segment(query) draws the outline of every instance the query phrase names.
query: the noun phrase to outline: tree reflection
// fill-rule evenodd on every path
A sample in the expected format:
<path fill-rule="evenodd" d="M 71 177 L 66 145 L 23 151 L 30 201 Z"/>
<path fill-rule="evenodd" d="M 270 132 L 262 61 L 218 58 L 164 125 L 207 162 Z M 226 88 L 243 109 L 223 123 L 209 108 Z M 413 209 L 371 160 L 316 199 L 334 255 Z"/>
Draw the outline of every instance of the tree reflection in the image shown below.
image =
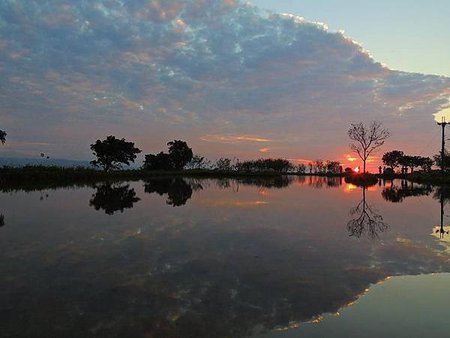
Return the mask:
<path fill-rule="evenodd" d="M 420 185 L 404 180 L 401 183 L 400 187 L 392 185 L 391 187 L 383 189 L 382 193 L 382 197 L 387 201 L 394 203 L 399 203 L 403 202 L 405 198 L 416 196 L 427 196 L 432 193 L 433 189 L 430 185 Z"/>
<path fill-rule="evenodd" d="M 372 239 L 379 239 L 379 233 L 386 231 L 389 227 L 389 225 L 385 223 L 382 216 L 376 212 L 376 210 L 366 202 L 366 187 L 362 187 L 362 199 L 358 205 L 352 209 L 351 208 L 350 214 L 353 218 L 347 223 L 347 228 L 350 236 L 354 236 L 359 238 L 366 234 Z"/>
<path fill-rule="evenodd" d="M 186 203 L 192 196 L 193 191 L 202 190 L 203 188 L 199 182 L 195 180 L 186 180 L 182 178 L 161 178 L 157 179 L 153 179 L 147 182 L 144 187 L 146 193 L 156 193 L 161 196 L 167 194 L 168 196 L 166 202 L 169 205 L 176 207 L 185 205 Z"/>
<path fill-rule="evenodd" d="M 3 214 L 0 214 L 0 227 L 6 226 L 5 225 L 5 218 Z"/>
<path fill-rule="evenodd" d="M 96 211 L 97 210 L 103 209 L 107 215 L 112 215 L 118 211 L 122 212 L 128 208 L 133 208 L 134 204 L 140 200 L 136 195 L 134 189 L 130 189 L 128 185 L 116 185 L 108 183 L 104 183 L 96 187 L 96 191 L 89 202 L 89 205 L 94 207 Z"/>
<path fill-rule="evenodd" d="M 290 176 L 276 176 L 272 177 L 246 177 L 239 180 L 242 185 L 255 186 L 262 188 L 275 188 L 279 189 L 287 187 L 295 181 L 294 177 Z"/>

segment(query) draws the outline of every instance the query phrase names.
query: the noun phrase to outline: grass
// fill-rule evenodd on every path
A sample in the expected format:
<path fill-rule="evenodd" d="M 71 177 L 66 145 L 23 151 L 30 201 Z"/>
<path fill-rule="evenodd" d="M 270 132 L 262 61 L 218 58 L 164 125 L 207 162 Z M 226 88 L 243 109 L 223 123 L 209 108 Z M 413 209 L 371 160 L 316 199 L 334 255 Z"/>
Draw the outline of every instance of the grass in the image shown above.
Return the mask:
<path fill-rule="evenodd" d="M 135 181 L 148 179 L 156 177 L 172 177 L 176 176 L 206 178 L 240 178 L 263 177 L 281 177 L 286 173 L 272 172 L 242 172 L 228 171 L 206 170 L 201 169 L 177 171 L 147 171 L 138 169 L 130 170 L 121 170 L 106 172 L 90 168 L 80 167 L 73 167 L 69 168 L 54 166 L 26 166 L 24 167 L 4 167 L 0 168 L 0 191 L 4 192 L 18 190 L 16 189 L 31 191 L 36 190 L 49 189 L 78 186 L 90 186 L 100 182 Z"/>

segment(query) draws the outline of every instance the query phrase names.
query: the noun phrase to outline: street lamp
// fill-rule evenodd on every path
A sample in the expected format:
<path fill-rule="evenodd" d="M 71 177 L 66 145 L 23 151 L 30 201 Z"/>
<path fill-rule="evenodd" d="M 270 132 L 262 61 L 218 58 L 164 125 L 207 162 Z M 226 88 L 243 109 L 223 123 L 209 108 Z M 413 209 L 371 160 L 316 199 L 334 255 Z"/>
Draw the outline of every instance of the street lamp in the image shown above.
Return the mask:
<path fill-rule="evenodd" d="M 445 128 L 447 124 L 450 124 L 449 122 L 446 122 L 445 116 L 442 116 L 441 118 L 441 122 L 437 122 L 438 125 L 442 127 L 442 139 L 441 158 L 441 172 L 442 176 L 444 174 L 444 170 L 445 148 Z"/>

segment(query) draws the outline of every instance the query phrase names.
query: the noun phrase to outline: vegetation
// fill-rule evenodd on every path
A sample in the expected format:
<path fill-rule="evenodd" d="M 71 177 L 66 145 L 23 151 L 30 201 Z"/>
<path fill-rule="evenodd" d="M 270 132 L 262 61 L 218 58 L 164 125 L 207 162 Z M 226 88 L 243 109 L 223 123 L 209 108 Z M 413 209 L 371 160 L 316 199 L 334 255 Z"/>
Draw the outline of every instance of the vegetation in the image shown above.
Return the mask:
<path fill-rule="evenodd" d="M 0 141 L 3 145 L 6 141 L 6 139 L 7 133 L 5 131 L 1 130 L 0 131 Z"/>
<path fill-rule="evenodd" d="M 142 151 L 135 147 L 133 142 L 128 142 L 124 139 L 116 139 L 115 136 L 109 136 L 103 141 L 98 140 L 93 144 L 90 147 L 97 159 L 90 162 L 92 165 L 102 168 L 106 172 L 115 169 L 120 169 L 122 164 L 128 165 L 136 159 L 136 155 Z"/>
<path fill-rule="evenodd" d="M 401 173 L 406 174 L 409 168 L 412 174 L 416 168 L 421 168 L 425 172 L 430 172 L 434 163 L 432 159 L 428 157 L 416 156 L 405 155 L 403 151 L 394 150 L 384 154 L 382 158 L 383 164 L 387 166 L 392 169 L 394 173 L 396 168 L 401 167 Z"/>
<path fill-rule="evenodd" d="M 345 182 L 353 184 L 357 186 L 365 187 L 372 186 L 378 183 L 378 178 L 376 175 L 368 173 L 364 173 L 360 174 L 351 174 L 345 177 Z"/>
<path fill-rule="evenodd" d="M 434 155 L 434 161 L 435 165 L 441 168 L 443 168 L 443 171 L 446 173 L 450 172 L 450 155 L 446 150 L 443 157 L 441 153 Z"/>
<path fill-rule="evenodd" d="M 173 170 L 177 171 L 181 170 L 193 160 L 193 154 L 192 150 L 185 141 L 175 140 L 167 143 L 169 149 L 168 153 L 161 152 L 155 155 L 151 154 L 146 155 L 143 167 L 146 170 Z M 198 157 L 196 160 L 199 161 Z"/>
<path fill-rule="evenodd" d="M 258 160 L 239 162 L 236 165 L 236 170 L 242 172 L 260 172 L 271 171 L 281 173 L 287 173 L 295 170 L 295 166 L 285 159 L 258 159 Z"/>
<path fill-rule="evenodd" d="M 363 123 L 351 124 L 348 134 L 352 142 L 351 147 L 364 162 L 363 176 L 355 174 L 351 168 L 343 168 L 338 161 L 325 160 L 318 159 L 307 164 L 295 165 L 288 160 L 280 158 L 274 158 L 240 161 L 236 158 L 221 158 L 213 162 L 198 154 L 194 155 L 192 150 L 185 141 L 175 140 L 167 143 L 168 153 L 147 154 L 141 170 L 118 170 L 134 161 L 141 150 L 135 147 L 133 142 L 128 142 L 124 139 L 118 139 L 114 136 L 108 136 L 104 141 L 98 140 L 89 146 L 96 158 L 90 163 L 103 171 L 92 168 L 68 168 L 45 166 L 27 166 L 20 168 L 0 167 L 0 186 L 14 184 L 20 180 L 24 181 L 53 182 L 59 185 L 67 183 L 80 184 L 103 181 L 128 180 L 135 180 L 158 176 L 197 176 L 218 178 L 223 177 L 237 177 L 278 176 L 287 174 L 345 176 L 349 183 L 365 186 L 376 183 L 377 176 L 366 173 L 366 162 L 370 155 L 383 145 L 389 134 L 388 129 L 383 129 L 381 123 L 373 122 L 370 126 L 366 127 Z M 382 160 L 386 167 L 383 171 L 384 176 L 396 177 L 396 170 L 400 168 L 403 175 L 411 173 L 408 177 L 412 180 L 441 183 L 450 181 L 446 176 L 441 177 L 432 172 L 432 165 L 442 163 L 440 154 L 435 156 L 435 161 L 428 157 L 408 155 L 398 149 L 384 153 Z M 450 155 L 446 153 L 443 160 L 446 169 L 450 169 Z M 6 132 L 0 130 L 0 140 L 3 144 L 6 139 Z M 420 167 L 421 172 L 415 172 Z"/>
<path fill-rule="evenodd" d="M 393 169 L 394 171 L 400 165 L 400 161 L 401 159 L 404 155 L 403 151 L 396 150 L 392 150 L 394 151 L 387 152 L 384 154 L 382 158 L 383 164 Z"/>
<path fill-rule="evenodd" d="M 385 140 L 391 135 L 387 129 L 382 128 L 382 124 L 379 122 L 373 121 L 370 126 L 366 126 L 361 122 L 356 124 L 352 124 L 348 132 L 349 138 L 354 142 L 350 144 L 350 148 L 360 157 L 363 162 L 363 173 L 366 173 L 366 163 L 369 156 L 373 153 L 385 143 Z"/>

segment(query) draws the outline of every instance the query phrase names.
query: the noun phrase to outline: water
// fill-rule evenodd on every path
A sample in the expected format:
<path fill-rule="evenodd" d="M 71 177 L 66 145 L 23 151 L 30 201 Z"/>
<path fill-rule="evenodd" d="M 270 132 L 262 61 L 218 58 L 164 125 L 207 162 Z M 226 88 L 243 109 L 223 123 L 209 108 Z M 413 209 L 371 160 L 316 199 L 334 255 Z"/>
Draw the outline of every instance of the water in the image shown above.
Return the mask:
<path fill-rule="evenodd" d="M 448 312 L 445 306 L 450 303 L 450 292 L 439 292 L 439 297 L 429 297 L 434 286 L 450 282 L 450 252 L 445 213 L 441 215 L 449 196 L 448 190 L 395 181 L 363 189 L 346 183 L 340 179 L 297 177 L 276 179 L 204 180 L 173 178 L 55 189 L 4 189 L 0 197 L 0 208 L 4 225 L 0 227 L 0 337 L 328 337 L 352 337 L 363 331 L 366 337 L 379 337 L 376 313 L 383 314 L 384 328 L 397 337 L 412 337 L 425 327 L 416 317 L 428 318 L 427 337 L 441 337 L 445 317 L 431 314 Z M 404 311 L 405 316 L 397 316 L 405 297 L 417 297 Z"/>

